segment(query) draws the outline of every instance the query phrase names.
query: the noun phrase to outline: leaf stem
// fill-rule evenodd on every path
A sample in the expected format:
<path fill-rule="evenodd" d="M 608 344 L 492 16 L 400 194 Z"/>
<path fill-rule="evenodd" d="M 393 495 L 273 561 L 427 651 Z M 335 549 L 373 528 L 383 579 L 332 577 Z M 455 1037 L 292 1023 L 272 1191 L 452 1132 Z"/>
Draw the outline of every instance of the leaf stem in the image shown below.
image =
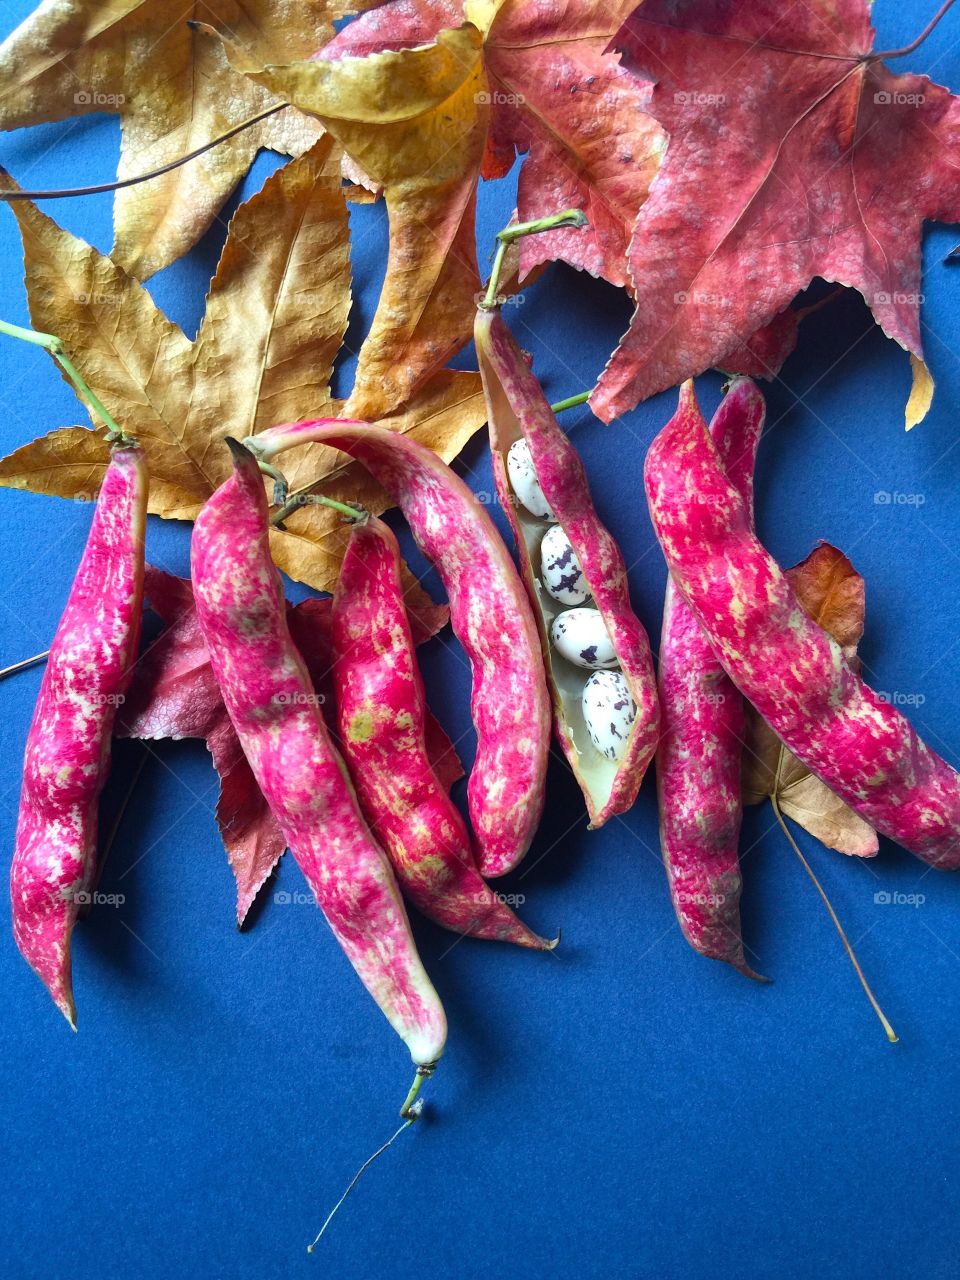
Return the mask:
<path fill-rule="evenodd" d="M 0 201 L 30 200 L 35 201 L 79 197 L 110 192 L 146 182 L 162 176 L 191 161 L 242 132 L 291 105 L 287 103 L 280 103 L 241 122 L 227 131 L 189 153 L 146 173 L 108 183 L 76 188 L 27 191 L 23 190 L 0 192 Z"/>
<path fill-rule="evenodd" d="M 581 209 L 567 209 L 556 214 L 525 222 L 513 224 L 500 231 L 497 236 L 497 248 L 485 295 L 479 306 L 488 309 L 495 308 L 498 304 L 497 293 L 504 255 L 509 244 L 524 236 L 541 233 L 564 227 L 580 228 L 589 224 L 587 218 Z"/>
<path fill-rule="evenodd" d="M 555 414 L 586 403 L 589 399 L 592 391 L 586 391 L 566 398 L 550 405 L 551 411 Z"/>
<path fill-rule="evenodd" d="M 862 60 L 870 62 L 895 58 L 905 56 L 916 50 L 928 37 L 954 3 L 954 0 L 944 0 L 944 2 L 927 25 L 915 39 L 909 44 L 900 48 L 872 52 L 863 56 Z"/>
<path fill-rule="evenodd" d="M 0 670 L 0 679 L 3 679 L 18 672 L 28 668 L 44 660 L 48 657 L 50 651 L 48 650 L 42 652 L 8 666 Z"/>
<path fill-rule="evenodd" d="M 61 339 L 53 335 L 26 328 L 0 320 L 0 332 L 46 350 L 60 365 L 74 386 L 79 396 L 107 428 L 107 441 L 124 447 L 136 444 L 135 439 L 123 431 L 83 378 L 67 354 Z"/>
<path fill-rule="evenodd" d="M 423 1103 L 421 1099 L 411 1107 L 403 1123 L 389 1139 L 363 1163 L 328 1216 L 314 1240 L 307 1247 L 307 1252 L 312 1254 L 320 1239 L 327 1229 L 331 1221 L 354 1188 L 364 1172 L 383 1152 L 387 1150 L 398 1137 L 418 1119 L 422 1111 Z"/>
<path fill-rule="evenodd" d="M 368 514 L 363 508 L 347 504 L 320 494 L 311 493 L 306 490 L 302 490 L 280 499 L 278 511 L 271 516 L 271 525 L 281 526 L 284 520 L 294 511 L 303 505 L 322 505 L 340 513 L 348 520 L 355 523 L 363 519 Z"/>
<path fill-rule="evenodd" d="M 866 995 L 883 1027 L 889 1042 L 897 1044 L 898 1038 L 875 997 L 865 977 L 851 945 L 831 903 L 812 868 L 800 849 L 785 821 L 775 793 L 770 798 L 776 817 L 791 847 L 813 883 L 825 906 L 841 940 Z"/>

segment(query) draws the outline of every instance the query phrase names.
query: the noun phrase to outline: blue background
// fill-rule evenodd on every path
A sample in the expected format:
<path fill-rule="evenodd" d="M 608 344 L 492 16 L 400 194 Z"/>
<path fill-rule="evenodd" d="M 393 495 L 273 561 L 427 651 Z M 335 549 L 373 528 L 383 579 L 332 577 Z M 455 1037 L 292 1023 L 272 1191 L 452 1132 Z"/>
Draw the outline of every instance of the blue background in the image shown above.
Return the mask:
<path fill-rule="evenodd" d="M 3 989 L 0 1272 L 24 1280 L 68 1270 L 76 1277 L 483 1276 L 956 1276 L 958 1250 L 960 878 L 935 873 L 887 843 L 874 863 L 855 863 L 801 838 L 902 1041 L 888 1046 L 815 893 L 766 809 L 748 812 L 743 837 L 745 931 L 752 962 L 776 981 L 765 989 L 693 954 L 676 928 L 659 860 L 653 779 L 627 817 L 589 834 L 576 788 L 554 760 L 545 821 L 525 865 L 499 887 L 525 896 L 524 917 L 544 932 L 563 926 L 563 947 L 552 957 L 454 938 L 418 918 L 415 932 L 451 1019 L 450 1046 L 429 1092 L 428 1117 L 373 1167 L 312 1259 L 303 1250 L 362 1159 L 389 1135 L 410 1073 L 407 1055 L 357 981 L 313 907 L 275 904 L 272 893 L 304 887 L 289 856 L 248 931 L 235 931 L 233 881 L 212 820 L 217 781 L 202 744 L 191 742 L 152 748 L 100 885 L 125 903 L 97 907 L 76 934 L 74 963 L 81 1032 L 73 1036 L 15 949 L 5 908 L 0 923 L 0 985 Z M 906 356 L 873 326 L 859 296 L 847 295 L 810 321 L 770 398 L 758 480 L 760 533 L 781 561 L 793 564 L 825 537 L 849 553 L 869 584 L 864 660 L 875 687 L 919 699 L 912 718 L 953 764 L 960 760 L 960 450 L 958 446 L 960 269 L 941 265 L 958 233 L 931 227 L 924 242 L 924 344 L 939 389 L 928 421 L 906 437 L 901 416 L 909 378 Z M 0 660 L 10 662 L 48 646 L 87 533 L 89 507 L 6 490 L 0 496 Z M 608 428 L 581 409 L 563 418 L 586 461 L 599 508 L 625 547 L 638 612 L 657 636 L 664 578 L 641 492 L 642 452 L 675 403 L 663 394 Z M 591 385 L 629 317 L 622 294 L 556 266 L 507 315 L 554 399 Z M 0 137 L 0 160 L 33 187 L 109 180 L 120 139 L 116 118 L 96 116 Z M 0 444 L 4 452 L 54 427 L 85 419 L 44 355 L 5 339 L 0 346 Z M 37 668 L 0 686 L 0 843 L 12 847 L 23 745 L 41 671 Z M 157 304 L 193 335 L 232 204 L 197 251 L 150 282 Z M 348 345 L 358 346 L 375 306 L 386 246 L 383 207 L 353 208 L 357 300 Z M 448 636 L 424 653 L 433 704 L 456 739 L 469 730 L 464 665 Z M 948 17 L 907 65 L 960 88 L 960 13 Z M 18 236 L 12 215 L 0 212 L 0 315 L 27 324 Z M 111 198 L 47 203 L 62 224 L 108 251 Z M 901 46 L 924 26 L 933 5 L 880 0 L 879 46 Z M 148 556 L 185 574 L 190 528 L 150 518 Z M 514 178 L 481 191 L 479 242 L 484 256 L 512 207 Z M 143 748 L 120 742 L 105 806 L 107 822 Z M 491 489 L 485 448 L 475 441 L 461 463 L 476 489 Z M 924 895 L 920 906 L 876 904 L 879 890 Z M 277 160 L 262 156 L 242 190 L 252 194 Z M 6 0 L 4 28 L 29 13 L 33 0 Z M 698 380 L 706 408 L 717 403 L 719 378 Z M 350 387 L 350 356 L 338 370 L 340 391 Z M 912 502 L 876 502 L 877 493 L 914 495 Z"/>

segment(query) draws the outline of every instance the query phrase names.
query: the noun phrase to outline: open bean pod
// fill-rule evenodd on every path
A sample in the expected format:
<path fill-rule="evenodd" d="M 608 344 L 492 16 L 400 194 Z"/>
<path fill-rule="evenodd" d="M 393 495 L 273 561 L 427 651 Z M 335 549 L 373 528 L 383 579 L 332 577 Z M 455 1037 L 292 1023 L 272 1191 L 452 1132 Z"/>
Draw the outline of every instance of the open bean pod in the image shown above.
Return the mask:
<path fill-rule="evenodd" d="M 659 711 L 650 642 L 630 603 L 625 562 L 617 544 L 595 512 L 583 463 L 556 419 L 539 384 L 498 311 L 479 308 L 475 323 L 475 340 L 487 404 L 494 477 L 498 493 L 516 538 L 522 575 L 535 608 L 554 709 L 557 738 L 583 791 L 593 829 L 632 806 L 659 739 Z"/>

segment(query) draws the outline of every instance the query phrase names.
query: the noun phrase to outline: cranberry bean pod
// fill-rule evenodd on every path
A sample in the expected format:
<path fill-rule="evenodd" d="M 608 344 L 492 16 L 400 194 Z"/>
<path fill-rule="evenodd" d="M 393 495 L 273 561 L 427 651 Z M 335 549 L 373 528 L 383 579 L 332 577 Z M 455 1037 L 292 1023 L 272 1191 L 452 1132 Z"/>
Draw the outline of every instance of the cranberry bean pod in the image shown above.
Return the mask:
<path fill-rule="evenodd" d="M 877 696 L 851 668 L 840 646 L 805 613 L 784 573 L 754 535 L 747 505 L 727 476 L 688 382 L 681 390 L 679 410 L 650 446 L 644 471 L 653 523 L 675 582 L 700 623 L 731 679 L 799 760 L 877 830 L 941 869 L 960 869 L 960 775 L 924 743 L 904 716 Z"/>
<path fill-rule="evenodd" d="M 421 550 L 436 566 L 448 595 L 451 625 L 470 661 L 473 678 L 471 709 L 477 736 L 477 749 L 468 784 L 468 805 L 477 846 L 479 870 L 485 876 L 502 875 L 516 867 L 527 851 L 542 813 L 550 731 L 549 704 L 533 612 L 503 541 L 473 493 L 436 454 L 407 437 L 368 424 L 335 420 L 321 420 L 273 427 L 244 442 L 266 463 L 291 446 L 317 441 L 340 450 L 361 462 L 399 505 Z"/>
<path fill-rule="evenodd" d="M 593 829 L 632 806 L 646 770 L 654 754 L 659 734 L 659 707 L 649 638 L 630 604 L 625 563 L 618 546 L 595 512 L 583 463 L 555 417 L 535 375 L 531 371 L 499 311 L 482 307 L 476 314 L 474 335 L 486 397 L 494 476 L 500 498 L 515 535 L 523 577 L 539 623 L 542 649 L 552 694 L 555 728 L 558 740 L 584 794 Z M 619 759 L 606 758 L 590 741 L 580 701 L 589 672 L 564 659 L 551 644 L 550 631 L 555 620 L 570 616 L 544 586 L 539 566 L 540 546 L 547 527 L 543 520 L 554 520 L 564 533 L 580 568 L 584 585 L 602 619 L 615 657 L 637 709 Z M 507 456 L 512 444 L 525 440 L 545 504 L 536 515 L 521 508 L 508 479 Z"/>
<path fill-rule="evenodd" d="M 144 546 L 148 480 L 143 453 L 134 446 L 114 446 L 98 498 L 86 547 L 50 650 L 26 747 L 23 782 L 11 877 L 13 929 L 18 948 L 47 987 L 58 1008 L 76 1030 L 71 964 L 71 936 L 83 895 L 89 892 L 95 876 L 98 800 L 109 771 L 112 727 L 131 677 L 139 642 L 143 600 Z"/>
<path fill-rule="evenodd" d="M 740 772 L 745 721 L 743 698 L 725 672 L 701 627 L 670 578 L 666 590 L 659 660 L 659 684 L 663 734 L 656 754 L 661 846 L 673 904 L 682 931 L 692 947 L 707 957 L 728 962 L 747 976 L 756 977 L 744 959 L 739 906 L 742 888 L 738 851 L 742 811 Z M 748 512 L 752 512 L 754 460 L 764 421 L 764 401 L 758 389 L 746 378 L 733 383 L 709 427 L 729 479 L 737 489 Z"/>
<path fill-rule="evenodd" d="M 235 472 L 205 504 L 195 524 L 192 541 L 192 573 L 197 614 L 224 702 L 255 777 L 336 938 L 365 986 L 409 1049 L 416 1065 L 430 1070 L 442 1052 L 447 1032 L 442 1006 L 420 961 L 392 870 L 361 815 L 346 769 L 329 737 L 305 663 L 290 636 L 281 582 L 270 555 L 268 504 L 257 462 L 243 447 L 231 441 Z"/>
<path fill-rule="evenodd" d="M 333 677 L 339 738 L 365 815 L 387 853 L 406 896 L 422 913 L 453 932 L 545 950 L 553 945 L 531 932 L 487 885 L 478 872 L 465 823 L 431 766 L 426 741 L 426 699 L 403 597 L 399 546 L 391 528 L 375 517 L 367 515 L 354 524 L 334 594 L 332 611 Z"/>

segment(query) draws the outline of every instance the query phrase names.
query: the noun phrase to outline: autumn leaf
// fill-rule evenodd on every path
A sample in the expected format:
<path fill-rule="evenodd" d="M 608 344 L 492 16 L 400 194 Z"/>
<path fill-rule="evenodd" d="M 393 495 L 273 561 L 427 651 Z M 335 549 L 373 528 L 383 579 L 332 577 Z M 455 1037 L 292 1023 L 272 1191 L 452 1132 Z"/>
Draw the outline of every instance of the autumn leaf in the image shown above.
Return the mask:
<path fill-rule="evenodd" d="M 347 409 L 359 416 L 382 415 L 407 396 L 469 339 L 478 284 L 473 235 L 477 178 L 503 177 L 519 153 L 524 156 L 518 187 L 518 217 L 525 221 L 574 206 L 587 212 L 589 226 L 579 230 L 561 228 L 520 242 L 520 279 L 525 281 L 547 262 L 558 259 L 629 289 L 626 251 L 635 218 L 657 171 L 666 141 L 661 127 L 643 110 L 651 88 L 620 67 L 618 56 L 603 51 L 634 0 L 619 0 L 612 6 L 589 0 L 557 10 L 521 0 L 393 0 L 350 23 L 314 59 L 286 65 L 261 65 L 227 38 L 226 47 L 233 66 L 320 119 L 372 181 L 383 185 L 391 220 L 387 275 L 374 323 L 360 353 L 355 390 Z M 796 340 L 796 316 L 788 312 L 745 344 L 738 342 L 720 362 L 726 370 L 770 377 L 777 372 Z"/>
<path fill-rule="evenodd" d="M 390 242 L 386 276 L 375 317 L 360 353 L 349 414 L 378 419 L 409 399 L 467 340 L 479 285 L 474 229 L 477 175 L 484 146 L 487 111 L 479 32 L 468 23 L 455 30 L 441 31 L 436 42 L 420 47 L 334 61 L 314 60 L 268 65 L 220 31 L 231 64 L 255 81 L 319 120 L 371 180 L 382 185 L 390 222 Z"/>
<path fill-rule="evenodd" d="M 285 842 L 251 770 L 226 711 L 209 659 L 194 607 L 191 582 L 147 566 L 145 590 L 150 607 L 169 625 L 140 658 L 117 724 L 118 736 L 152 739 L 204 738 L 221 782 L 215 817 L 237 885 L 237 921 L 242 925 L 253 902 L 284 852 Z M 291 630 L 316 686 L 330 696 L 331 645 L 329 619 L 330 599 L 307 600 L 287 611 Z M 448 788 L 464 774 L 457 753 L 437 721 L 429 717 L 428 749 L 441 781 Z M 435 606 L 423 613 L 409 614 L 417 643 L 424 643 L 444 626 L 449 615 L 446 606 Z"/>
<path fill-rule="evenodd" d="M 333 36 L 333 20 L 364 5 L 335 3 L 325 0 L 143 0 L 114 0 L 94 5 L 88 0 L 60 0 L 41 4 L 0 46 L 0 128 L 8 129 L 95 112 L 111 111 L 120 114 L 123 138 L 117 178 L 123 179 L 156 169 L 196 149 L 280 101 L 270 93 L 229 68 L 222 50 L 186 25 L 197 17 L 224 24 L 239 44 L 266 61 L 307 57 Z M 161 177 L 117 192 L 114 212 L 116 239 L 113 257 L 131 273 L 145 279 L 189 250 L 207 230 L 228 195 L 248 170 L 260 147 L 298 156 L 318 139 L 318 124 L 289 108 L 241 133 L 196 160 Z"/>
<path fill-rule="evenodd" d="M 621 287 L 627 284 L 626 250 L 635 217 L 657 170 L 666 141 L 662 129 L 643 109 L 650 88 L 620 67 L 618 55 L 603 52 L 610 39 L 635 6 L 635 0 L 582 0 L 577 4 L 547 7 L 525 0 L 481 4 L 459 0 L 393 0 L 348 24 L 323 51 L 324 60 L 361 55 L 433 41 L 441 31 L 469 19 L 481 30 L 490 125 L 481 172 L 486 179 L 503 177 L 519 154 L 525 156 L 518 180 L 518 217 L 524 222 L 575 206 L 588 214 L 588 229 L 561 229 L 521 241 L 521 276 L 548 261 L 561 260 Z"/>
<path fill-rule="evenodd" d="M 159 311 L 143 287 L 108 258 L 59 227 L 27 201 L 12 204 L 24 240 L 27 288 L 34 327 L 60 336 L 80 372 L 114 418 L 141 440 L 151 471 L 150 511 L 165 518 L 191 520 L 231 469 L 223 436 L 243 438 L 277 422 L 341 413 L 342 405 L 330 396 L 330 375 L 347 323 L 350 301 L 349 226 L 340 184 L 340 152 L 332 138 L 324 137 L 305 155 L 274 174 L 261 191 L 236 212 L 207 300 L 206 314 L 194 343 Z M 65 427 L 18 449 L 0 462 L 0 484 L 58 496 L 96 496 L 107 463 L 107 450 L 100 439 L 81 427 Z M 486 419 L 478 374 L 440 371 L 385 426 L 414 435 L 449 461 Z M 299 509 L 271 539 L 278 564 L 289 574 L 323 591 L 334 584 L 346 534 L 341 518 L 316 506 Z M 313 445 L 294 454 L 289 475 L 297 487 L 328 478 L 331 495 L 381 512 L 391 501 L 363 469 L 332 450 Z"/>
<path fill-rule="evenodd" d="M 628 333 L 606 368 L 591 404 L 606 421 L 647 397 L 715 364 L 747 335 L 771 321 L 816 276 L 858 288 L 884 332 L 911 353 L 915 387 L 907 411 L 908 427 L 924 416 L 933 388 L 923 360 L 919 321 L 921 220 L 957 221 L 960 216 L 960 107 L 957 99 L 922 75 L 894 75 L 871 50 L 874 36 L 865 0 L 816 0 L 790 7 L 771 0 L 720 6 L 709 0 L 645 0 L 612 41 L 628 69 L 656 81 L 648 107 L 671 138 L 656 182 L 639 215 L 629 255 L 637 307 Z"/>
<path fill-rule="evenodd" d="M 879 850 L 875 831 L 814 775 L 789 751 L 751 705 L 747 704 L 746 739 L 743 760 L 743 798 L 745 804 L 757 804 L 769 797 L 776 797 L 780 810 L 828 847 L 849 855 L 872 856 Z M 838 641 L 851 661 L 863 632 L 865 603 L 864 582 L 845 555 L 827 543 L 820 544 L 804 561 L 785 572 L 802 606 L 815 621 Z"/>

